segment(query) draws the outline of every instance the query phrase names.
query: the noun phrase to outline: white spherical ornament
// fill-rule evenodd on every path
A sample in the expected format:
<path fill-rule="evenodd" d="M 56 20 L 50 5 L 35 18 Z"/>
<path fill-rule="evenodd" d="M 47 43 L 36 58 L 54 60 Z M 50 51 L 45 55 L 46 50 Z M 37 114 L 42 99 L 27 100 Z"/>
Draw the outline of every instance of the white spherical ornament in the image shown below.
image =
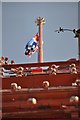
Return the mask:
<path fill-rule="evenodd" d="M 71 72 L 75 74 L 77 74 L 77 71 L 75 67 L 73 68 L 72 68 Z"/>
<path fill-rule="evenodd" d="M 77 83 L 72 83 L 72 86 L 77 86 Z"/>
<path fill-rule="evenodd" d="M 77 85 L 80 86 L 80 79 L 77 79 L 76 82 Z"/>
<path fill-rule="evenodd" d="M 21 90 L 21 86 L 18 86 L 17 89 L 20 90 Z"/>
<path fill-rule="evenodd" d="M 79 102 L 79 97 L 77 96 L 71 96 L 70 99 L 70 103 L 75 103 Z"/>
<path fill-rule="evenodd" d="M 16 90 L 17 88 L 17 84 L 15 83 L 11 83 L 11 89 Z"/>
<path fill-rule="evenodd" d="M 30 98 L 29 97 L 28 102 L 32 104 L 37 104 L 37 100 L 34 98 Z"/>
<path fill-rule="evenodd" d="M 47 81 L 43 81 L 43 86 L 45 89 L 49 87 L 49 82 Z"/>
<path fill-rule="evenodd" d="M 37 103 L 37 100 L 34 98 L 32 98 L 32 103 L 35 104 Z"/>

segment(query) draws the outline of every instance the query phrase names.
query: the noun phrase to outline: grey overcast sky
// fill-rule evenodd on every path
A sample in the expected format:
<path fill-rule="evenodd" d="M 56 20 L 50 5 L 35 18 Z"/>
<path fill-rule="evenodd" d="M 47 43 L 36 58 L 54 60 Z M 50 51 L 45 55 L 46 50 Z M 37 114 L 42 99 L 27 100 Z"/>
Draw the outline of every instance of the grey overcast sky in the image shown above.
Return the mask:
<path fill-rule="evenodd" d="M 33 54 L 30 59 L 28 57 L 24 55 L 25 47 L 26 43 L 38 32 L 38 28 L 35 23 L 36 18 L 40 16 L 45 18 L 46 23 L 43 27 L 43 38 L 44 44 L 43 48 L 44 52 L 44 62 L 57 61 L 62 61 L 67 60 L 71 58 L 78 58 L 78 43 L 77 39 L 74 38 L 74 34 L 71 32 L 67 32 L 59 33 L 53 32 L 60 27 L 72 29 L 77 29 L 78 27 L 78 2 L 29 2 L 3 2 L 2 5 L 2 54 L 3 56 L 7 56 L 10 59 L 8 60 L 14 59 L 16 63 L 26 63 L 37 62 L 37 53 Z"/>

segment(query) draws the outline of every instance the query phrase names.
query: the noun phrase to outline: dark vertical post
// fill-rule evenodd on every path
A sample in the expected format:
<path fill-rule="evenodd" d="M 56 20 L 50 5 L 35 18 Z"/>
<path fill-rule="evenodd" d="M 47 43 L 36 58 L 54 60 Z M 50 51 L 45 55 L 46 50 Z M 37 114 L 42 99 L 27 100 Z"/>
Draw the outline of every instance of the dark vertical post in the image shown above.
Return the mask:
<path fill-rule="evenodd" d="M 80 61 L 80 29 L 78 29 L 75 34 L 75 38 L 78 38 L 78 58 Z"/>
<path fill-rule="evenodd" d="M 78 27 L 80 28 L 80 0 L 78 3 Z M 79 58 L 80 61 L 80 29 L 79 30 L 79 35 L 78 40 L 78 44 L 79 54 L 78 52 L 79 56 L 78 58 Z"/>
<path fill-rule="evenodd" d="M 79 48 L 78 53 L 79 51 L 78 55 L 79 61 L 80 59 L 80 37 L 79 35 L 78 42 L 78 50 Z"/>

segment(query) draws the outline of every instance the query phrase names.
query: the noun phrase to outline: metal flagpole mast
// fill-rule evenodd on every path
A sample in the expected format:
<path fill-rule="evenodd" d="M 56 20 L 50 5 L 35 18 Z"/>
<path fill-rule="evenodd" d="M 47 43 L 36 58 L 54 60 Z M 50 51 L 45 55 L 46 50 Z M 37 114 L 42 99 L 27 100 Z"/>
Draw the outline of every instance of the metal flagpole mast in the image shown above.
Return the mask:
<path fill-rule="evenodd" d="M 38 62 L 41 63 L 43 62 L 43 35 L 42 30 L 43 26 L 45 23 L 45 22 L 44 18 L 40 17 L 38 17 L 35 22 L 37 25 L 38 27 L 39 25 L 39 44 L 38 57 Z"/>

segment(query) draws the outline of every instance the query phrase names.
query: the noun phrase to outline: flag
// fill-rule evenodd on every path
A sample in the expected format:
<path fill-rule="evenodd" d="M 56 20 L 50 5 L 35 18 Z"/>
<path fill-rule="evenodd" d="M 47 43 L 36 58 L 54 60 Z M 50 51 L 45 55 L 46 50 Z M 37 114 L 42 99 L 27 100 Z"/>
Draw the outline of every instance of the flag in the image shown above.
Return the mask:
<path fill-rule="evenodd" d="M 26 44 L 25 51 L 25 55 L 27 55 L 29 57 L 34 53 L 38 51 L 38 44 L 39 38 L 39 34 L 38 33 Z"/>

